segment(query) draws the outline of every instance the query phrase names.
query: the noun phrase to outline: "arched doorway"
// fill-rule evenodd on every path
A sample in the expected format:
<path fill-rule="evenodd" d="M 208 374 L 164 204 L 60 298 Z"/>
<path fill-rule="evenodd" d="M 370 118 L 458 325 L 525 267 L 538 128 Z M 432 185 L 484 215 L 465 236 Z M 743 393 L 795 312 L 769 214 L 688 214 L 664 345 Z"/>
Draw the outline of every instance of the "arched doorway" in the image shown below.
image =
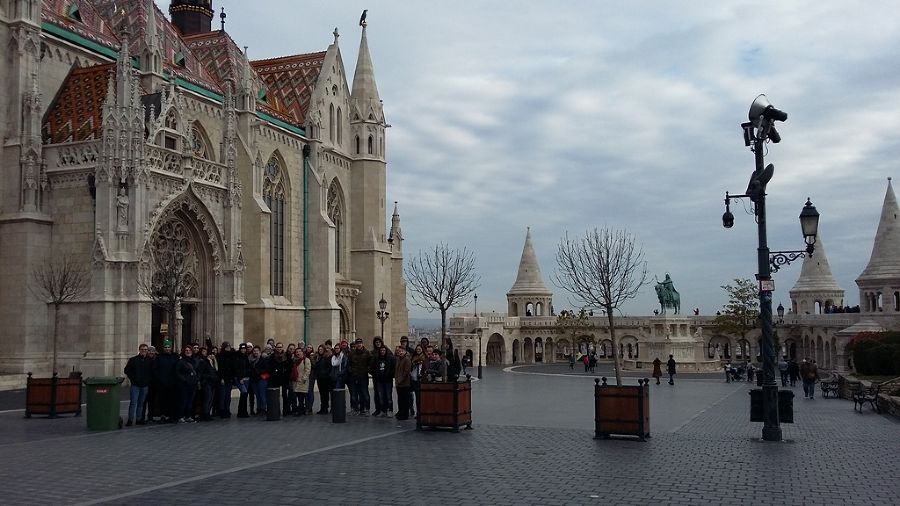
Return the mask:
<path fill-rule="evenodd" d="M 532 339 L 526 336 L 523 341 L 523 359 L 524 363 L 534 363 L 534 351 Z"/>
<path fill-rule="evenodd" d="M 534 362 L 544 362 L 544 344 L 541 338 L 539 337 L 534 339 Z"/>
<path fill-rule="evenodd" d="M 512 363 L 515 364 L 521 359 L 521 355 L 520 342 L 518 339 L 515 339 L 512 344 Z"/>
<path fill-rule="evenodd" d="M 612 340 L 606 339 L 599 343 L 598 353 L 599 357 L 604 358 L 613 358 L 613 353 Z"/>
<path fill-rule="evenodd" d="M 341 340 L 352 342 L 351 336 L 352 332 L 351 327 L 349 313 L 346 307 L 342 305 L 338 305 L 340 310 L 339 315 L 340 334 Z"/>
<path fill-rule="evenodd" d="M 504 363 L 504 340 L 502 336 L 494 332 L 489 338 L 486 344 L 486 355 L 485 359 L 486 365 L 498 365 Z"/>
<path fill-rule="evenodd" d="M 724 336 L 714 336 L 707 342 L 707 358 L 713 360 L 730 359 L 730 346 L 729 339 Z"/>
<path fill-rule="evenodd" d="M 160 330 L 162 322 L 167 324 L 170 336 L 175 334 L 174 330 L 180 326 L 177 340 L 173 344 L 176 350 L 185 343 L 204 341 L 204 335 L 216 336 L 216 308 L 217 280 L 216 271 L 218 259 L 217 250 L 211 243 L 198 214 L 203 212 L 198 205 L 183 197 L 162 214 L 144 249 L 141 260 L 140 289 L 146 295 L 152 294 L 153 304 L 156 308 L 151 319 L 151 343 L 161 349 L 163 339 Z M 170 321 L 169 309 L 173 304 L 176 309 L 176 322 Z M 214 241 L 216 247 L 219 241 Z"/>

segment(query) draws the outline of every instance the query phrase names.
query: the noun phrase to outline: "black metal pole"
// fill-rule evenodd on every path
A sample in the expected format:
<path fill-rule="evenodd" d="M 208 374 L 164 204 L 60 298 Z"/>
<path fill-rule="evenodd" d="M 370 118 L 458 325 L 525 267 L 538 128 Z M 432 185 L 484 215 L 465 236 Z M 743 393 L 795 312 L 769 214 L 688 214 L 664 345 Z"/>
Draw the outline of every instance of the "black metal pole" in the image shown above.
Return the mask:
<path fill-rule="evenodd" d="M 482 379 L 482 356 L 483 352 L 482 343 L 482 335 L 480 331 L 478 335 L 479 345 L 479 361 L 477 375 L 478 379 Z"/>
<path fill-rule="evenodd" d="M 772 313 L 772 291 L 764 291 L 760 282 L 759 298 L 760 302 L 760 317 L 762 328 L 762 348 L 764 381 L 762 386 L 764 423 L 761 437 L 765 441 L 782 441 L 782 432 L 779 424 L 778 409 L 778 388 L 775 378 L 775 369 L 776 365 L 774 344 Z M 756 217 L 758 225 L 758 281 L 770 281 L 771 277 L 767 239 L 765 199 L 766 187 L 764 183 L 759 189 L 759 193 L 756 197 Z M 757 175 L 761 174 L 764 166 L 764 157 L 763 152 L 765 140 L 765 133 L 760 133 L 754 141 L 754 150 Z M 758 130 L 764 132 L 764 127 Z"/>

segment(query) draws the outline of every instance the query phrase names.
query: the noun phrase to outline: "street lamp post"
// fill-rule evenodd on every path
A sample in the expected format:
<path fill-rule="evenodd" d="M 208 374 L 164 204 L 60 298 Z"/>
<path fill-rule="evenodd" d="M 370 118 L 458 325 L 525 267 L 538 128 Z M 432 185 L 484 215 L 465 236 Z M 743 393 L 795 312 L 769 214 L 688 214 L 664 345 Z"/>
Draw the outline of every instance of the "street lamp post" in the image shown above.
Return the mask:
<path fill-rule="evenodd" d="M 477 309 L 477 303 L 478 297 L 476 292 L 474 295 L 474 316 L 476 317 L 478 316 Z"/>
<path fill-rule="evenodd" d="M 389 317 L 389 312 L 385 310 L 387 307 L 387 303 L 382 294 L 382 296 L 378 304 L 380 309 L 376 313 L 377 318 L 381 321 L 381 337 L 383 343 L 385 339 L 384 332 L 384 323 Z"/>
<path fill-rule="evenodd" d="M 482 356 L 483 352 L 482 343 L 482 329 L 478 328 L 476 331 L 478 337 L 479 347 L 479 360 L 477 372 L 477 378 L 482 380 Z"/>
<path fill-rule="evenodd" d="M 758 274 L 760 306 L 760 318 L 762 326 L 763 381 L 762 386 L 763 427 L 762 436 L 763 441 L 782 441 L 782 433 L 779 422 L 778 403 L 778 389 L 775 379 L 776 366 L 772 308 L 772 292 L 775 287 L 770 273 L 798 258 L 813 254 L 819 214 L 808 199 L 800 216 L 801 226 L 807 247 L 805 251 L 769 251 L 767 239 L 765 197 L 767 184 L 774 174 L 774 165 L 764 166 L 764 147 L 766 142 L 779 143 L 781 138 L 774 126 L 775 121 L 784 122 L 788 115 L 770 104 L 765 95 L 759 95 L 750 106 L 749 121 L 742 124 L 745 143 L 755 154 L 755 167 L 744 195 L 730 195 L 726 192 L 726 211 L 722 216 L 724 228 L 732 228 L 735 219 L 728 206 L 732 198 L 748 197 L 755 205 L 754 210 L 758 227 Z"/>

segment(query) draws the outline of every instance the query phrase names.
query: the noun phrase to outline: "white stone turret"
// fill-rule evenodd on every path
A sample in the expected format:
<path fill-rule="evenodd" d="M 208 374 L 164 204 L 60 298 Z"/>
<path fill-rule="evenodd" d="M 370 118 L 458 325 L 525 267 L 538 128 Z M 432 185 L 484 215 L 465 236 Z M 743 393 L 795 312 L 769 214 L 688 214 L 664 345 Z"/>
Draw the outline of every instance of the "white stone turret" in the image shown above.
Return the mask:
<path fill-rule="evenodd" d="M 830 268 L 821 235 L 819 235 L 816 241 L 814 254 L 805 258 L 802 265 L 800 276 L 790 292 L 792 312 L 796 314 L 822 314 L 831 306 L 843 307 L 844 291 L 836 282 Z"/>
<path fill-rule="evenodd" d="M 551 314 L 552 300 L 552 292 L 548 289 L 543 280 L 539 265 L 533 245 L 529 227 L 526 233 L 526 237 L 515 283 L 507 294 L 509 316 L 546 316 Z"/>
<path fill-rule="evenodd" d="M 897 218 L 900 211 L 891 183 L 891 178 L 888 178 L 888 184 L 872 252 L 868 265 L 856 280 L 859 291 L 861 309 L 863 313 L 900 312 L 900 243 L 900 223 Z"/>

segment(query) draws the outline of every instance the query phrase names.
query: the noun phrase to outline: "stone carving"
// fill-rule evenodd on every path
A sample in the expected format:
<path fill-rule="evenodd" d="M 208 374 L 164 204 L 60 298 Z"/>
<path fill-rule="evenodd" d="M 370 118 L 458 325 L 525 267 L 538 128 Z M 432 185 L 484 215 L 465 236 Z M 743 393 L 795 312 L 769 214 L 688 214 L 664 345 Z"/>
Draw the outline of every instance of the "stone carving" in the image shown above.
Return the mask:
<path fill-rule="evenodd" d="M 128 226 L 129 199 L 127 195 L 125 187 L 120 187 L 116 200 L 117 212 L 117 228 L 118 232 L 127 232 Z"/>
<path fill-rule="evenodd" d="M 101 228 L 97 226 L 95 233 L 95 237 L 92 249 L 92 260 L 95 266 L 103 265 L 108 260 L 108 256 Z"/>

